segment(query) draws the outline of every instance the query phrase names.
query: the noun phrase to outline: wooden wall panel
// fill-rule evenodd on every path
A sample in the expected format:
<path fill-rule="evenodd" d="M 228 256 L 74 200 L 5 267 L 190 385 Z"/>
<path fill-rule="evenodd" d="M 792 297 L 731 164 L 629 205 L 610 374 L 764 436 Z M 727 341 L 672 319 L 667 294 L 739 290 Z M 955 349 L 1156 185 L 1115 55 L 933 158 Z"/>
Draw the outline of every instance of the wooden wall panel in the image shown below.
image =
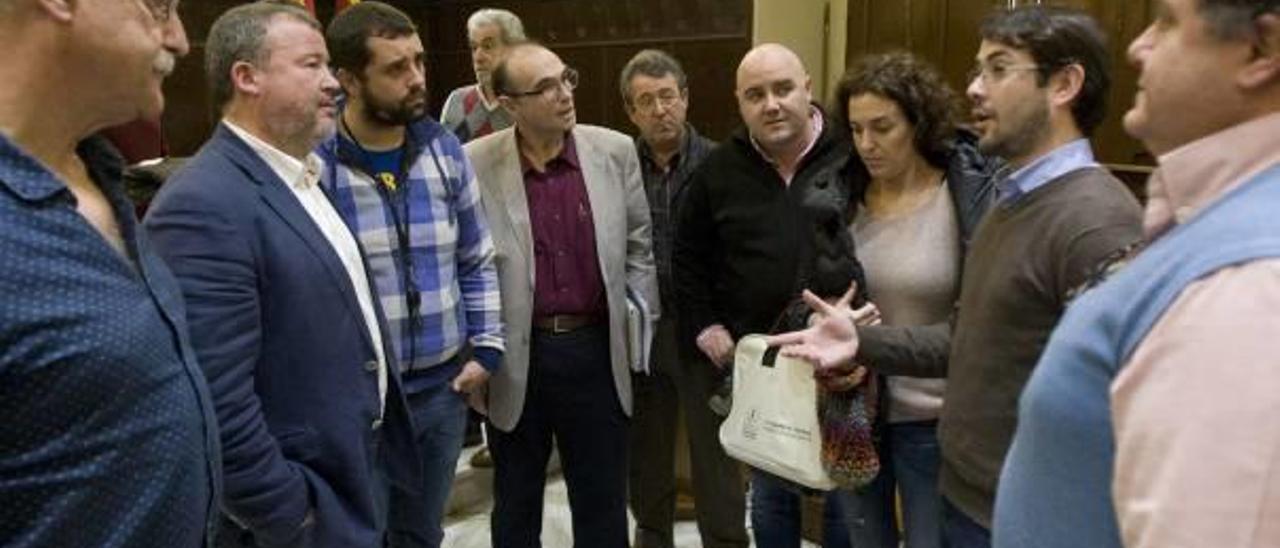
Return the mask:
<path fill-rule="evenodd" d="M 221 13 L 242 2 L 234 0 L 202 0 L 198 2 L 180 2 L 179 15 L 183 21 L 190 45 L 189 54 L 178 61 L 173 74 L 165 81 L 164 88 L 166 102 L 162 125 L 170 155 L 185 156 L 194 153 L 210 134 L 213 124 L 203 67 L 204 43 L 211 25 Z"/>
<path fill-rule="evenodd" d="M 972 65 L 979 41 L 978 26 L 987 13 L 1010 6 L 1010 0 L 849 0 L 849 39 L 846 46 L 850 64 L 861 54 L 896 49 L 906 49 L 923 57 L 939 67 L 952 85 L 962 94 L 967 84 L 963 78 Z M 1139 143 L 1124 134 L 1120 120 L 1132 101 L 1136 83 L 1136 72 L 1126 59 L 1127 44 L 1143 30 L 1152 15 L 1151 0 L 1050 0 L 1042 3 L 1076 7 L 1094 15 L 1109 36 L 1109 59 L 1113 84 L 1108 99 L 1108 117 L 1094 136 L 1095 148 L 1102 161 L 1112 164 L 1151 164 L 1152 160 Z M 1011 3 L 1030 3 L 1023 0 Z"/>
<path fill-rule="evenodd" d="M 693 98 L 689 117 L 704 133 L 720 139 L 739 122 L 732 98 L 732 81 L 737 62 L 751 46 L 751 0 L 519 0 L 497 1 L 459 0 L 386 0 L 409 14 L 417 23 L 428 51 L 428 83 L 433 114 L 437 114 L 450 89 L 474 81 L 465 32 L 465 19 L 479 7 L 502 7 L 520 15 L 531 38 L 544 42 L 582 72 L 583 82 L 577 96 L 580 121 L 631 132 L 617 88 L 618 72 L 633 53 L 649 46 L 671 51 L 687 67 Z M 209 137 L 213 124 L 202 67 L 206 34 L 217 16 L 244 0 L 204 0 L 179 5 L 192 47 L 189 55 L 180 61 L 174 74 L 164 85 L 167 99 L 164 126 L 171 155 L 190 155 Z M 333 1 L 317 0 L 317 15 L 325 24 L 333 15 Z"/>
<path fill-rule="evenodd" d="M 502 1 L 442 0 L 425 6 L 424 29 L 428 36 L 429 68 L 432 104 L 437 111 L 450 89 L 473 81 L 465 34 L 465 21 L 471 12 L 481 7 L 502 7 L 520 15 L 528 35 L 552 48 L 566 63 L 580 70 L 582 81 L 576 95 L 579 122 L 608 126 L 629 133 L 634 131 L 625 115 L 617 82 L 620 70 L 631 55 L 643 48 L 661 48 L 673 54 L 682 62 L 690 76 L 691 101 L 690 120 L 704 133 L 722 139 L 738 122 L 736 106 L 732 101 L 732 82 L 737 63 L 751 45 L 751 0 L 512 0 Z"/>

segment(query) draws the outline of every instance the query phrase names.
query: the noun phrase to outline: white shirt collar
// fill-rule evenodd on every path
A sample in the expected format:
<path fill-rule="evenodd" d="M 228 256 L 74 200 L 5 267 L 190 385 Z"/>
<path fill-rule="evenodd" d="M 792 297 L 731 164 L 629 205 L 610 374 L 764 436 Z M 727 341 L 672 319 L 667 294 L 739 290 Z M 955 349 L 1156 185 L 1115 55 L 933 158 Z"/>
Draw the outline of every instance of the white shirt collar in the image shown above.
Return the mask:
<path fill-rule="evenodd" d="M 252 134 L 229 120 L 223 118 L 222 122 L 226 127 L 243 140 L 262 158 L 281 180 L 292 187 L 304 189 L 309 188 L 319 180 L 321 160 L 314 152 L 309 152 L 304 162 L 282 151 Z"/>

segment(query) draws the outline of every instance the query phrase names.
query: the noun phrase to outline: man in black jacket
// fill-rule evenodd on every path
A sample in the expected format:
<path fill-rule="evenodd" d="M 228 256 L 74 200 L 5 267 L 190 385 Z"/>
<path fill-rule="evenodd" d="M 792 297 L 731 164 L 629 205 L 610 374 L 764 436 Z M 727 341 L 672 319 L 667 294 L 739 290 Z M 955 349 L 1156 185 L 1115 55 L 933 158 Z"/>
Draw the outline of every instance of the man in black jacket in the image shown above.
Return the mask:
<path fill-rule="evenodd" d="M 699 360 L 680 359 L 676 316 L 666 307 L 656 326 L 648 372 L 633 375 L 634 408 L 630 433 L 629 503 L 636 522 L 634 548 L 672 548 L 677 504 L 677 419 L 684 417 L 697 521 L 703 548 L 746 548 L 749 544 L 742 517 L 745 507 L 741 467 L 722 448 L 717 434 L 722 420 L 706 403 L 720 383 L 719 372 Z M 650 49 L 639 52 L 623 67 L 619 82 L 626 113 L 637 129 L 636 147 L 652 220 L 652 239 L 662 304 L 675 302 L 672 252 L 677 206 L 695 171 L 717 144 L 699 134 L 687 120 L 689 97 L 686 73 L 677 60 L 664 51 Z"/>
<path fill-rule="evenodd" d="M 686 348 L 691 341 L 711 367 L 725 368 L 733 359 L 734 340 L 748 334 L 798 327 L 808 310 L 794 305 L 802 288 L 809 288 L 819 295 L 836 298 L 854 281 L 863 279 L 848 229 L 851 177 L 864 173 L 853 165 L 850 144 L 812 101 L 809 78 L 798 56 L 781 45 L 765 43 L 749 52 L 738 67 L 736 96 L 745 126 L 711 154 L 696 172 L 680 208 L 674 250 L 676 301 Z M 798 535 L 798 507 L 779 500 L 791 495 L 778 479 L 753 471 L 752 521 L 757 544 L 773 544 L 767 540 Z"/>

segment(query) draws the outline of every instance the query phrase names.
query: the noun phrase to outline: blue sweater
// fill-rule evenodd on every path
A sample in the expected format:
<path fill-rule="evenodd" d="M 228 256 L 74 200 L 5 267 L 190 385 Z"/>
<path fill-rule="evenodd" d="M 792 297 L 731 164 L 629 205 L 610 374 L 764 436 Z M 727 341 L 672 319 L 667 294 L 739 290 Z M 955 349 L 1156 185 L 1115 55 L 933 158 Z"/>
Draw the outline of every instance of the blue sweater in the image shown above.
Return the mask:
<path fill-rule="evenodd" d="M 1280 166 L 1274 167 L 1221 198 L 1185 224 L 1174 227 L 1107 282 L 1077 299 L 1058 325 L 1020 401 L 1020 424 L 999 482 L 994 523 L 994 545 L 998 548 L 1029 547 L 1041 548 L 1122 547 L 1111 491 L 1115 449 L 1108 389 L 1134 350 L 1186 286 L 1225 267 L 1257 260 L 1280 257 L 1280 216 L 1274 215 L 1280 205 Z M 1176 409 L 1170 410 L 1170 420 L 1179 420 Z"/>

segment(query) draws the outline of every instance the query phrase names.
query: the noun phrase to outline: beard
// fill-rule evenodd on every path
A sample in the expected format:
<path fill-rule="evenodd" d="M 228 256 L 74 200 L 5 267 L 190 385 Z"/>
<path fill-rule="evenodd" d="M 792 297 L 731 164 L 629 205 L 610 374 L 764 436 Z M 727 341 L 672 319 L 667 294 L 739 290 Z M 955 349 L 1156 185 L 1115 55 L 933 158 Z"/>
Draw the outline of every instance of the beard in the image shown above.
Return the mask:
<path fill-rule="evenodd" d="M 426 113 L 425 91 L 412 93 L 400 101 L 385 101 L 374 97 L 366 87 L 361 93 L 361 99 L 365 106 L 365 112 L 370 121 L 381 125 L 392 126 L 400 126 L 409 124 L 422 118 Z"/>
<path fill-rule="evenodd" d="M 1030 111 L 1020 120 L 1013 120 L 1014 124 L 1002 135 L 994 135 L 989 139 L 979 139 L 979 150 L 985 154 L 997 156 L 1007 160 L 1015 159 L 1024 157 L 1038 146 L 1050 132 L 1049 113 L 1048 106 L 1041 102 L 1036 102 Z"/>

